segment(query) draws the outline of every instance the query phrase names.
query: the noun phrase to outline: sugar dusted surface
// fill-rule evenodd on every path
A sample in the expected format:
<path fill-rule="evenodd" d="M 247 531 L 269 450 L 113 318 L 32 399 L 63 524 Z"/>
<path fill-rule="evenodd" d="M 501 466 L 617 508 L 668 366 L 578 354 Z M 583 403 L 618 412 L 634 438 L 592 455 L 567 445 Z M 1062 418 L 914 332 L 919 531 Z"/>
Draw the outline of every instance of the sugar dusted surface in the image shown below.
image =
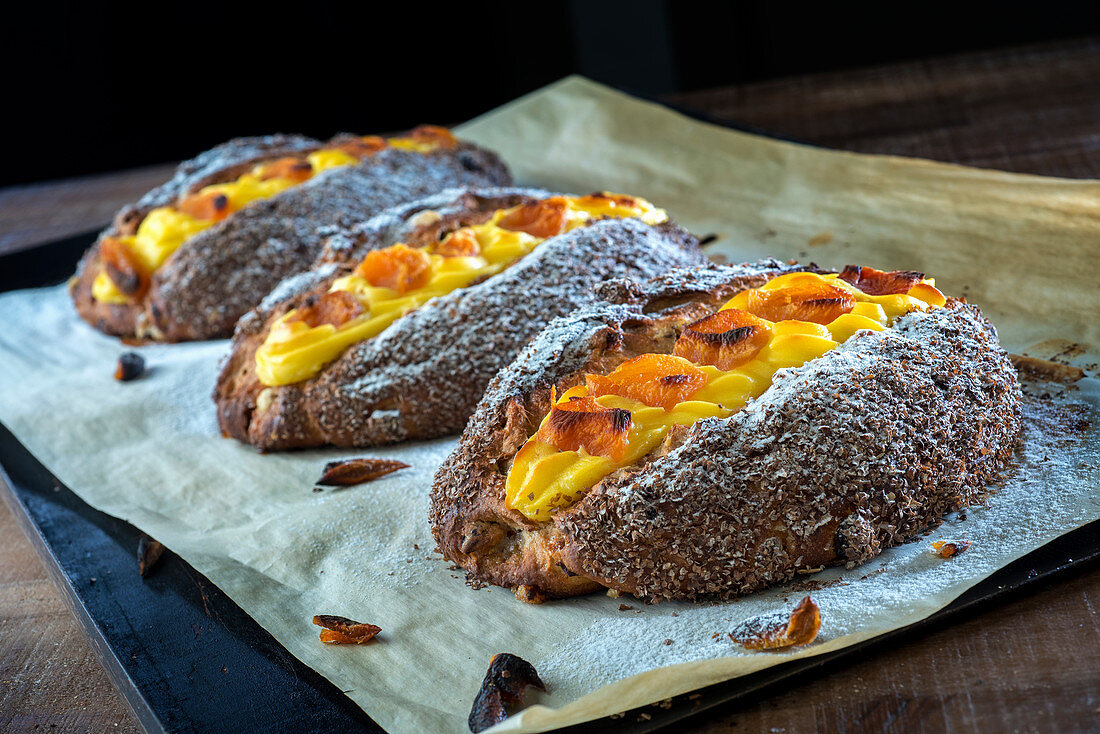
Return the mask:
<path fill-rule="evenodd" d="M 275 156 L 310 151 L 323 145 L 320 141 L 301 135 L 274 134 L 247 138 L 237 138 L 218 145 L 181 164 L 168 181 L 145 194 L 134 204 L 134 209 L 143 214 L 156 207 L 172 204 L 179 196 L 196 190 L 225 177 L 225 172 L 243 164 Z"/>
<path fill-rule="evenodd" d="M 948 589 L 962 591 L 971 579 L 981 579 L 1019 554 L 1011 550 L 1026 537 L 1054 537 L 1062 524 L 1082 525 L 1095 518 L 1099 504 L 1088 489 L 1100 479 L 1100 448 L 1094 434 L 1090 440 L 1065 426 L 1080 419 L 1100 420 L 1100 381 L 1093 379 L 1079 392 L 1044 387 L 1036 391 L 1051 398 L 1026 397 L 1023 406 L 1023 447 L 1017 452 L 1018 472 L 983 503 L 947 517 L 943 524 L 913 542 L 888 549 L 870 563 L 848 570 L 838 567 L 798 578 L 785 585 L 721 603 L 697 604 L 674 602 L 646 606 L 634 604 L 642 613 L 630 611 L 607 615 L 577 633 L 576 637 L 542 661 L 539 670 L 551 680 L 564 680 L 574 695 L 583 695 L 585 688 L 568 683 L 570 671 L 586 670 L 604 684 L 649 671 L 654 657 L 666 666 L 704 658 L 761 656 L 732 642 L 726 634 L 751 617 L 784 614 L 808 593 L 821 609 L 822 627 L 814 646 L 836 647 L 865 638 L 884 619 L 895 620 L 899 627 L 920 616 L 926 600 L 943 598 Z M 929 551 L 932 541 L 963 537 L 972 543 L 967 553 L 944 560 Z M 769 654 L 781 662 L 801 653 L 798 648 Z M 674 639 L 672 646 L 663 646 L 663 639 Z"/>
<path fill-rule="evenodd" d="M 925 617 L 999 567 L 1068 530 L 1100 517 L 1100 459 L 1096 428 L 1100 421 L 1100 381 L 1088 378 L 1075 391 L 1025 403 L 1025 444 L 1019 474 L 962 519 L 954 514 L 925 538 L 884 551 L 879 558 L 852 570 L 836 568 L 726 603 L 645 605 L 629 597 L 591 596 L 536 606 L 518 603 L 506 589 L 473 590 L 435 553 L 425 517 L 432 474 L 455 444 L 452 438 L 367 451 L 312 451 L 264 456 L 218 436 L 208 397 L 226 342 L 138 347 L 152 369 L 147 378 L 119 385 L 110 376 L 122 346 L 76 319 L 63 288 L 0 295 L 13 326 L 0 334 L 0 419 L 64 482 L 95 507 L 128 520 L 168 545 L 237 601 L 295 655 L 326 676 L 397 731 L 452 730 L 464 720 L 490 655 L 507 649 L 531 661 L 552 690 L 531 700 L 560 709 L 603 685 L 637 674 L 664 677 L 666 691 L 694 678 L 668 667 L 699 659 L 715 681 L 846 645 Z M 822 610 L 822 631 L 811 647 L 766 654 L 747 652 L 725 636 L 743 618 L 789 608 L 809 592 Z M 324 463 L 353 455 L 401 459 L 413 467 L 360 487 L 315 493 L 310 490 Z M 339 614 L 382 626 L 380 641 L 361 654 L 338 654 L 318 644 L 311 616 L 320 613 Z M 930 541 L 962 537 L 973 542 L 968 552 L 943 560 L 928 552 Z M 614 695 L 626 707 L 639 687 L 629 680 Z M 1071 428 L 1083 418 L 1093 422 L 1084 435 Z M 1065 400 L 1088 405 L 1067 411 Z"/>
<path fill-rule="evenodd" d="M 168 341 L 215 338 L 231 334 L 236 321 L 262 300 L 284 277 L 305 270 L 319 255 L 325 241 L 390 207 L 460 185 L 493 186 L 511 183 L 507 167 L 490 151 L 463 143 L 423 154 L 388 148 L 355 164 L 326 170 L 305 182 L 265 199 L 258 200 L 189 238 L 154 274 L 146 302 L 132 305 L 100 304 L 90 292 L 100 267 L 98 242 L 82 258 L 72 292 L 83 318 L 108 333 L 124 336 L 146 331 Z M 152 206 L 170 204 L 176 197 L 210 183 L 235 178 L 256 161 L 318 147 L 319 142 L 296 136 L 235 139 L 181 164 L 172 180 L 146 195 L 138 204 L 124 208 L 102 236 L 132 232 Z"/>
<path fill-rule="evenodd" d="M 649 225 L 635 219 L 606 218 L 551 238 L 499 274 L 434 299 L 398 319 L 378 335 L 353 345 L 310 380 L 273 389 L 269 410 L 254 410 L 258 389 L 252 356 L 273 319 L 335 274 L 334 265 L 347 270 L 369 250 L 425 236 L 420 223 L 427 217 L 441 219 L 484 215 L 502 204 L 547 195 L 543 190 L 516 188 L 454 190 L 393 208 L 352 229 L 330 237 L 313 273 L 284 282 L 259 308 L 242 319 L 215 396 L 227 433 L 267 450 L 323 445 L 370 446 L 414 438 L 429 438 L 460 431 L 494 374 L 551 320 L 596 300 L 594 289 L 604 278 L 651 278 L 675 267 L 701 266 L 705 261 L 694 237 L 672 224 Z"/>
<path fill-rule="evenodd" d="M 422 154 L 387 149 L 356 165 L 333 169 L 269 199 L 259 201 L 193 237 L 155 275 L 151 299 L 163 311 L 166 324 L 177 324 L 203 337 L 228 333 L 235 321 L 263 298 L 284 276 L 305 268 L 316 258 L 331 227 L 348 228 L 387 208 L 458 184 L 485 185 L 508 183 L 507 171 L 489 152 L 461 147 L 457 150 Z"/>

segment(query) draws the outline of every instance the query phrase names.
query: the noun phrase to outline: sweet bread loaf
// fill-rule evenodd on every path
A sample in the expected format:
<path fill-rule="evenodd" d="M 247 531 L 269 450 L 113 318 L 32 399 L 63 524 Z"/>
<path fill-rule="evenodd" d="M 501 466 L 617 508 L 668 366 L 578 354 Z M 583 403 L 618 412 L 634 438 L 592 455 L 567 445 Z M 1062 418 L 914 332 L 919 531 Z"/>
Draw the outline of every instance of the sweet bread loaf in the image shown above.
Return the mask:
<path fill-rule="evenodd" d="M 1014 368 L 978 308 L 944 296 L 921 274 L 850 267 L 834 275 L 811 268 L 789 273 L 773 264 L 681 270 L 644 284 L 617 282 L 602 286 L 603 300 L 553 322 L 493 380 L 450 458 L 438 469 L 431 497 L 430 521 L 441 552 L 477 579 L 512 588 L 524 599 L 569 596 L 605 587 L 655 600 L 717 598 L 750 592 L 828 564 L 860 563 L 938 523 L 944 514 L 979 500 L 1007 467 L 1019 435 L 1019 389 Z"/>
<path fill-rule="evenodd" d="M 364 446 L 439 436 L 460 431 L 493 375 L 551 320 L 593 300 L 592 288 L 608 277 L 652 277 L 675 267 L 698 266 L 705 261 L 694 237 L 668 221 L 666 213 L 640 198 L 613 194 L 570 196 L 523 188 L 450 192 L 391 210 L 328 242 L 319 265 L 277 288 L 258 309 L 241 320 L 214 393 L 222 432 L 265 451 L 325 445 Z"/>
<path fill-rule="evenodd" d="M 232 140 L 180 165 L 172 179 L 121 211 L 81 261 L 70 287 L 77 310 L 86 321 L 108 334 L 136 339 L 185 341 L 229 336 L 237 319 L 254 306 L 283 278 L 311 265 L 330 229 L 349 226 L 394 205 L 456 186 L 508 184 L 511 176 L 494 153 L 457 140 L 447 129 L 424 126 L 394 138 L 339 136 L 326 143 L 300 136 L 280 135 Z"/>

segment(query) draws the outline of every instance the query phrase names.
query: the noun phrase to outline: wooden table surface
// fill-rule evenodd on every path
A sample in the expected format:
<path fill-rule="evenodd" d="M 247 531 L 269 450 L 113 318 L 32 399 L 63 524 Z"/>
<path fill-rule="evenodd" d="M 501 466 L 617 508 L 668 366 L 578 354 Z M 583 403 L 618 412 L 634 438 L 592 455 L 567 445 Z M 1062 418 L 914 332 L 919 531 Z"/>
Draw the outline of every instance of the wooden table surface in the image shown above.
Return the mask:
<path fill-rule="evenodd" d="M 1100 178 L 1100 38 L 931 60 L 853 71 L 831 73 L 680 95 L 670 101 L 819 144 L 867 152 L 901 154 L 1036 174 Z M 879 651 L 854 665 L 742 706 L 714 711 L 693 725 L 698 732 L 953 731 L 1080 732 L 1100 729 L 1100 572 L 1092 568 L 892 649 Z M 0 505 L 0 731 L 138 731 L 135 724 L 9 512 Z M 0 254 L 104 225 L 115 210 L 166 178 L 170 165 L 0 190 Z"/>

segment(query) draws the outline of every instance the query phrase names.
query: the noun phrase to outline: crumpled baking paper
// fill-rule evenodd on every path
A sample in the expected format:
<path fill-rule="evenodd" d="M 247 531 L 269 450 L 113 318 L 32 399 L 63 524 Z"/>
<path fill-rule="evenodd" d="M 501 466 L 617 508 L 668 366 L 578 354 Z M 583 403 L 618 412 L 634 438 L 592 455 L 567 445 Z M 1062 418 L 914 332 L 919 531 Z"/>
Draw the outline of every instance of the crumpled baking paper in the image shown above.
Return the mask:
<path fill-rule="evenodd" d="M 938 610 L 999 567 L 1064 533 L 1100 517 L 1097 420 L 1100 382 L 1090 377 L 1028 410 L 1028 434 L 1019 476 L 964 518 L 952 517 L 925 539 L 892 550 L 854 570 L 831 569 L 790 585 L 723 604 L 645 604 L 598 594 L 536 606 L 518 603 L 505 588 L 473 589 L 436 554 L 427 524 L 427 497 L 433 472 L 453 445 L 453 438 L 367 451 L 315 451 L 262 455 L 218 435 L 210 393 L 227 342 L 141 347 L 151 372 L 133 383 L 117 383 L 111 376 L 123 345 L 79 321 L 62 286 L 0 295 L 0 418 L 38 459 L 90 505 L 131 522 L 178 553 L 227 593 L 296 656 L 329 678 L 390 732 L 466 731 L 466 716 L 493 653 L 512 652 L 534 663 L 550 690 L 497 728 L 503 731 L 542 731 L 615 713 L 800 657 L 821 654 L 917 621 Z M 1100 184 L 984 171 L 917 160 L 861 155 L 784 143 L 704 124 L 579 78 L 569 78 L 462 126 L 460 135 L 501 151 L 523 183 L 570 191 L 614 190 L 646 196 L 696 233 L 720 236 L 711 251 L 737 261 L 771 255 L 838 267 L 848 263 L 927 271 L 944 291 L 983 305 L 1009 350 L 1095 363 L 1100 336 L 1096 262 L 1100 259 Z M 778 654 L 749 653 L 725 635 L 742 618 L 791 607 L 808 592 L 822 608 L 822 633 L 813 645 Z M 399 459 L 412 467 L 360 487 L 313 492 L 312 485 L 330 459 L 365 455 Z M 363 646 L 322 646 L 310 618 L 317 613 L 339 614 L 383 627 L 377 642 Z M 929 553 L 930 540 L 968 538 L 972 549 L 947 561 Z M 1051 432 L 1047 425 L 1062 410 L 1092 422 L 1086 434 Z"/>

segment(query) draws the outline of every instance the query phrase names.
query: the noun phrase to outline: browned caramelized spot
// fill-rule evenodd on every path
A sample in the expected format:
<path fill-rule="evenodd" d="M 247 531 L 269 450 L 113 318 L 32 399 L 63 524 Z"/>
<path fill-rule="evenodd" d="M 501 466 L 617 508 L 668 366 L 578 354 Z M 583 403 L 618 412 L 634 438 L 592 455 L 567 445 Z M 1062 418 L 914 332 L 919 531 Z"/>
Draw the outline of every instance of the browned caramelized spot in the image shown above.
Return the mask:
<path fill-rule="evenodd" d="M 230 215 L 230 200 L 226 194 L 215 191 L 197 192 L 182 199 L 176 208 L 181 212 L 196 219 L 206 221 L 219 221 Z"/>
<path fill-rule="evenodd" d="M 124 244 L 114 237 L 105 237 L 100 244 L 100 259 L 108 276 L 119 292 L 136 300 L 141 300 L 147 292 L 151 282 L 149 274 L 136 255 Z"/>
<path fill-rule="evenodd" d="M 418 142 L 427 143 L 433 143 L 440 148 L 454 148 L 458 143 L 457 139 L 450 130 L 444 127 L 431 125 L 420 125 L 413 129 L 406 137 Z"/>
<path fill-rule="evenodd" d="M 474 257 L 480 254 L 481 249 L 474 230 L 468 227 L 464 227 L 453 232 L 442 241 L 435 246 L 434 252 L 443 257 Z"/>
<path fill-rule="evenodd" d="M 674 354 L 697 364 L 711 365 L 721 370 L 731 370 L 751 361 L 768 342 L 771 335 L 771 326 L 765 321 L 747 312 L 737 309 L 727 309 L 708 316 L 686 327 L 675 344 Z"/>
<path fill-rule="evenodd" d="M 410 466 L 400 461 L 376 458 L 361 458 L 327 463 L 321 477 L 315 484 L 325 486 L 351 486 L 375 480 L 381 477 Z"/>
<path fill-rule="evenodd" d="M 292 157 L 285 157 L 264 165 L 260 172 L 259 177 L 262 181 L 277 178 L 288 179 L 300 183 L 310 178 L 313 173 L 313 166 L 308 160 Z"/>
<path fill-rule="evenodd" d="M 585 396 L 559 404 L 555 400 L 549 416 L 537 433 L 537 438 L 562 450 L 575 451 L 583 447 L 591 454 L 607 457 L 617 461 L 622 459 L 628 447 L 632 421 L 630 411 L 602 406 L 591 397 Z"/>
<path fill-rule="evenodd" d="M 915 285 L 924 279 L 924 274 L 914 271 L 881 271 L 873 268 L 847 265 L 838 277 L 854 286 L 865 293 L 874 296 L 898 294 L 905 294 Z"/>
<path fill-rule="evenodd" d="M 971 543 L 967 540 L 952 540 L 948 541 L 936 541 L 931 544 L 934 553 L 942 558 L 949 558 L 962 553 L 969 549 Z"/>
<path fill-rule="evenodd" d="M 536 670 L 530 663 L 515 655 L 508 653 L 502 653 L 493 656 L 488 670 L 474 701 L 468 720 L 469 730 L 477 734 L 505 720 L 509 714 L 506 706 L 523 705 L 526 690 L 530 685 L 545 692 L 546 688 Z"/>
<path fill-rule="evenodd" d="M 504 527 L 499 523 L 481 520 L 471 520 L 466 523 L 462 535 L 462 541 L 460 545 L 461 552 L 468 555 L 474 555 L 499 544 L 506 532 Z"/>
<path fill-rule="evenodd" d="M 363 311 L 363 305 L 352 294 L 345 291 L 332 291 L 319 296 L 315 295 L 310 297 L 287 319 L 287 323 L 305 322 L 311 329 L 326 324 L 338 327 L 361 315 Z"/>
<path fill-rule="evenodd" d="M 387 147 L 387 143 L 382 137 L 376 136 L 364 136 L 341 142 L 335 148 L 357 158 L 364 158 L 380 151 Z"/>
<path fill-rule="evenodd" d="M 820 281 L 803 281 L 785 288 L 773 290 L 755 289 L 747 292 L 748 298 L 744 310 L 763 319 L 774 322 L 786 320 L 797 320 L 822 324 L 828 324 L 840 316 L 849 312 L 855 307 L 855 300 L 850 293 L 839 287 Z"/>
<path fill-rule="evenodd" d="M 591 374 L 586 375 L 586 385 L 591 397 L 611 394 L 638 400 L 644 404 L 669 410 L 686 400 L 706 384 L 706 376 L 698 367 L 680 356 L 657 354 L 644 354 L 621 365 L 607 376 Z"/>
<path fill-rule="evenodd" d="M 368 642 L 381 632 L 381 628 L 372 624 L 361 623 L 344 617 L 333 615 L 315 615 L 312 620 L 314 624 L 323 628 L 320 634 L 320 640 L 327 644 L 363 644 Z"/>
<path fill-rule="evenodd" d="M 357 267 L 355 273 L 369 282 L 372 286 L 389 288 L 400 294 L 423 287 L 429 281 L 431 274 L 431 261 L 429 255 L 421 249 L 409 247 L 401 242 L 390 247 L 371 251 Z"/>
<path fill-rule="evenodd" d="M 522 602 L 532 604 L 540 604 L 546 602 L 546 595 L 544 591 L 537 586 L 529 584 L 525 584 L 515 587 L 514 592 L 516 599 Z"/>
<path fill-rule="evenodd" d="M 566 216 L 567 202 L 561 197 L 552 197 L 547 199 L 520 205 L 503 217 L 498 224 L 502 228 L 514 231 L 521 231 L 536 237 L 545 238 L 556 236 L 562 232 L 566 224 Z"/>
<path fill-rule="evenodd" d="M 783 613 L 764 615 L 747 619 L 738 624 L 729 634 L 732 639 L 750 650 L 776 649 L 809 644 L 815 639 L 820 629 L 820 609 L 808 595 L 788 615 Z"/>

